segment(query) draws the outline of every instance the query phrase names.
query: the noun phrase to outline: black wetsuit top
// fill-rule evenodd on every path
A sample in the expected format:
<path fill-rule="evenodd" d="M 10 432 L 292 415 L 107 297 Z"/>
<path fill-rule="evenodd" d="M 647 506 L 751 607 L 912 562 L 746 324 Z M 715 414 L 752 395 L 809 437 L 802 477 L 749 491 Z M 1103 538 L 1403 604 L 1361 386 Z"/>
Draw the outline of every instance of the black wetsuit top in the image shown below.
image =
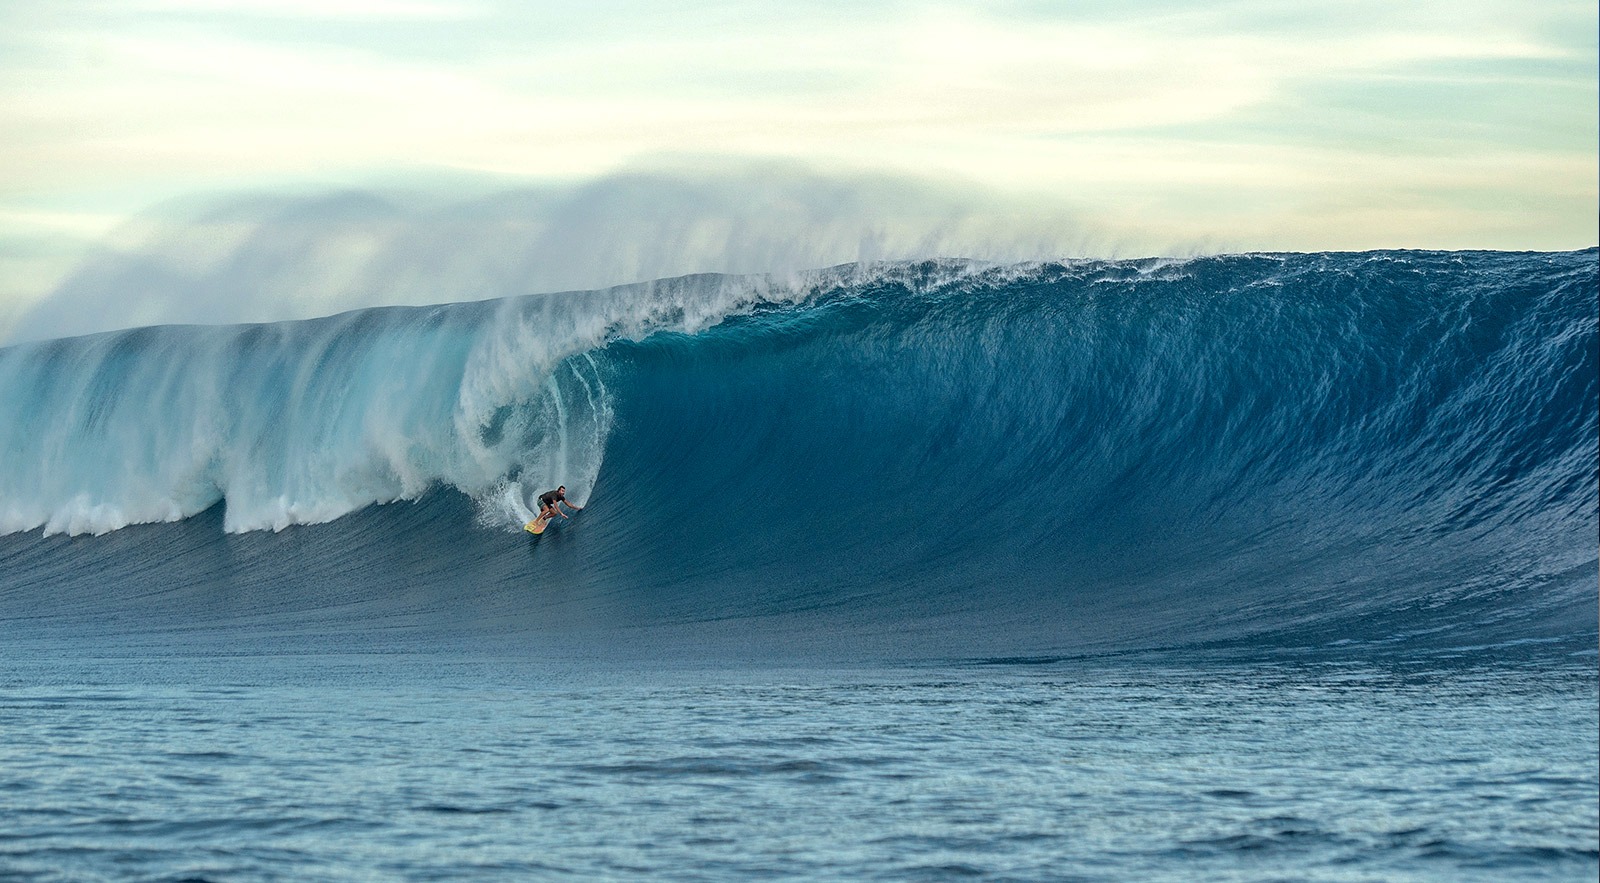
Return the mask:
<path fill-rule="evenodd" d="M 553 507 L 557 501 L 562 502 L 566 502 L 565 494 L 557 490 L 553 490 L 540 495 L 538 499 L 541 509 Z"/>

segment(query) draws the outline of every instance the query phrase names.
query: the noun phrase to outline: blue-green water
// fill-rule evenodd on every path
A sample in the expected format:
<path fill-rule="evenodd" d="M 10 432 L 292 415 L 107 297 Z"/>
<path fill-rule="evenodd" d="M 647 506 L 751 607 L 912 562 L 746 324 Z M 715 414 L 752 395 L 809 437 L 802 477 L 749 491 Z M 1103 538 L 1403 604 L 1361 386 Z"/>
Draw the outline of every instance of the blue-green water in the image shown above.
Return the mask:
<path fill-rule="evenodd" d="M 766 879 L 859 880 L 1593 880 L 1597 872 L 1597 693 L 1593 655 L 1562 662 L 1224 663 L 1181 667 L 1159 660 L 1013 666 L 640 670 L 624 667 L 346 657 L 158 661 L 9 659 L 0 696 L 0 878 L 21 880 Z"/>

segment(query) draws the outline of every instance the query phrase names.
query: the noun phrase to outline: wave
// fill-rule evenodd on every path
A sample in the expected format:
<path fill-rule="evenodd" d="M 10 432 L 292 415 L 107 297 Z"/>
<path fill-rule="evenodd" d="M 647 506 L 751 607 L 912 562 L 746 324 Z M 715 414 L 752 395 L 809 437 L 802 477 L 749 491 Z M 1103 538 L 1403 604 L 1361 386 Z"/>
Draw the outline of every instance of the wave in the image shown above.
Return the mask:
<path fill-rule="evenodd" d="M 624 288 L 422 308 L 374 308 L 320 320 L 226 327 L 165 326 L 0 349 L 1 442 L 0 553 L 11 608 L 66 590 L 65 619 L 140 609 L 166 622 L 259 623 L 310 633 L 568 634 L 599 626 L 808 646 L 847 644 L 998 655 L 1261 640 L 1272 644 L 1457 645 L 1589 636 L 1596 630 L 1597 260 L 1593 250 L 1562 254 L 1386 252 L 992 266 L 960 261 L 843 267 L 784 279 L 701 275 Z M 588 510 L 535 542 L 519 532 L 530 495 L 561 483 Z"/>

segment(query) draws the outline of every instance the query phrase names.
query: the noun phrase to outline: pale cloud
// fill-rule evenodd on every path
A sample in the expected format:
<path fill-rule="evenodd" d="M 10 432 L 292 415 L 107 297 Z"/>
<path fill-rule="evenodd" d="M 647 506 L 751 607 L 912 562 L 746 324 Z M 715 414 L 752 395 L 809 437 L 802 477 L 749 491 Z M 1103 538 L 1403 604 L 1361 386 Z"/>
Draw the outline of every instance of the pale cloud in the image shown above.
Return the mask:
<path fill-rule="evenodd" d="M 923 145 L 976 143 L 980 151 L 1013 136 L 1160 129 L 1219 118 L 1269 99 L 1303 78 L 1441 58 L 1504 56 L 1537 57 L 1541 49 L 1506 43 L 1478 46 L 1456 39 L 1406 41 L 1389 37 L 1289 50 L 1269 41 L 1219 35 L 1166 46 L 1135 29 L 1062 26 L 1020 30 L 977 19 L 946 18 L 917 23 L 878 46 L 874 58 L 843 65 L 858 81 L 845 97 L 782 88 L 786 76 L 830 62 L 796 56 L 807 44 L 790 47 L 780 65 L 763 64 L 781 49 L 769 39 L 730 40 L 698 67 L 701 79 L 733 83 L 722 96 L 654 83 L 651 73 L 693 56 L 702 44 L 626 41 L 562 49 L 518 63 L 421 64 L 332 47 L 290 47 L 249 40 L 171 35 L 94 38 L 94 49 L 125 75 L 109 82 L 93 77 L 60 83 L 7 101 L 8 116 L 41 129 L 98 133 L 86 142 L 123 158 L 102 167 L 215 167 L 222 176 L 379 162 L 457 165 L 529 173 L 594 174 L 632 155 L 734 147 L 745 152 L 810 155 L 882 163 Z M 983 177 L 982 158 L 956 154 L 941 165 Z M 557 70 L 565 89 L 552 93 L 545 79 Z"/>
<path fill-rule="evenodd" d="M 484 14 L 484 7 L 476 4 L 438 0 L 131 0 L 122 0 L 118 6 L 124 10 L 153 13 L 178 13 L 235 16 L 256 16 L 278 18 L 386 20 L 458 20 L 476 18 Z"/>

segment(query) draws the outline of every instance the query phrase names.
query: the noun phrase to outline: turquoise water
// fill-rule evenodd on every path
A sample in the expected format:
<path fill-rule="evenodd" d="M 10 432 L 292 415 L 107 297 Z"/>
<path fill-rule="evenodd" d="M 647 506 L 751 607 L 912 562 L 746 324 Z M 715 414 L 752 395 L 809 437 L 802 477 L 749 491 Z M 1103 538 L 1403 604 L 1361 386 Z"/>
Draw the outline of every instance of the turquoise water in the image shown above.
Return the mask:
<path fill-rule="evenodd" d="M 247 657 L 203 660 L 7 659 L 0 765 L 0 878 L 24 880 L 747 879 L 1037 880 L 1593 880 L 1597 872 L 1597 687 L 1593 656 L 1491 664 L 1447 661 L 1174 664 L 1169 660 L 941 667 L 632 670 L 626 667 L 372 657 Z"/>

